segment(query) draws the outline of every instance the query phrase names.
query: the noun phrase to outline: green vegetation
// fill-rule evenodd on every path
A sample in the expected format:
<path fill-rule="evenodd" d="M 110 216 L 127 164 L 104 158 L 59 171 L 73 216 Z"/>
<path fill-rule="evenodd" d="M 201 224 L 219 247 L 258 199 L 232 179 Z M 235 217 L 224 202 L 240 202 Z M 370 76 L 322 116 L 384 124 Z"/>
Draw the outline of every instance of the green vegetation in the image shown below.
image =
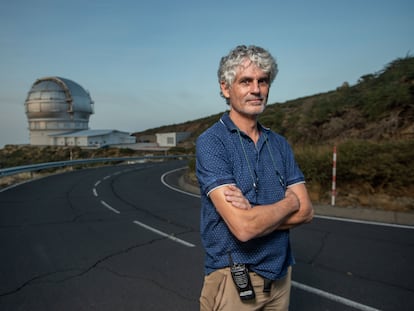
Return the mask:
<path fill-rule="evenodd" d="M 330 204 L 332 173 L 332 147 L 337 145 L 337 206 L 366 206 L 378 208 L 408 211 L 414 211 L 414 57 L 408 57 L 396 59 L 379 72 L 362 76 L 356 85 L 352 86 L 345 82 L 335 90 L 281 103 L 270 104 L 259 118 L 262 124 L 285 136 L 293 147 L 298 162 L 306 177 L 312 199 L 315 203 Z M 114 148 L 90 150 L 49 147 L 24 147 L 6 146 L 0 153 L 0 168 L 51 161 L 68 160 L 72 151 L 72 159 L 98 157 L 121 157 L 140 154 L 132 150 Z M 155 128 L 139 133 L 135 136 L 148 135 L 163 132 L 180 132 L 187 131 L 192 133 L 188 139 L 169 151 L 170 154 L 194 154 L 194 144 L 198 135 L 218 120 L 222 113 L 223 112 L 197 120 Z M 195 161 L 189 161 L 189 179 L 196 183 L 194 176 Z"/>
<path fill-rule="evenodd" d="M 337 147 L 337 183 L 339 187 L 350 191 L 354 188 L 365 191 L 364 195 L 386 194 L 392 197 L 413 197 L 414 177 L 414 140 L 400 141 L 393 141 L 380 143 L 365 141 L 350 141 L 352 140 L 341 143 Z M 307 179 L 310 188 L 318 192 L 312 194 L 321 200 L 327 202 L 329 201 L 330 192 L 332 180 L 332 149 L 325 146 L 308 146 L 295 149 L 296 158 Z M 410 209 L 414 209 L 414 206 L 405 206 Z"/>
<path fill-rule="evenodd" d="M 356 206 L 365 205 L 378 208 L 414 211 L 414 58 L 408 56 L 393 61 L 378 73 L 362 76 L 356 85 L 351 86 L 346 82 L 334 91 L 289 101 L 283 104 L 277 103 L 270 105 L 260 117 L 261 123 L 286 137 L 294 148 L 297 160 L 305 175 L 313 201 L 317 203 L 329 204 L 331 195 L 332 173 L 332 146 L 337 145 L 337 205 L 348 206 Z M 221 113 L 209 118 L 195 121 L 204 130 L 219 118 Z M 193 162 L 189 164 L 192 173 L 194 166 Z"/>

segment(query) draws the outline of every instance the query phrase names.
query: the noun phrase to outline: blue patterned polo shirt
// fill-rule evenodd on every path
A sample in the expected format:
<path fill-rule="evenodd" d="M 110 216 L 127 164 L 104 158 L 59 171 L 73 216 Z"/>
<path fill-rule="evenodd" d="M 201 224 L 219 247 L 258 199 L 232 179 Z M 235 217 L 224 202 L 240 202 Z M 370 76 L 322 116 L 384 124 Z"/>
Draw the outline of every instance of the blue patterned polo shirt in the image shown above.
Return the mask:
<path fill-rule="evenodd" d="M 295 161 L 293 153 L 286 139 L 259 124 L 260 138 L 256 144 L 245 134 L 238 129 L 230 118 L 226 112 L 218 122 L 201 134 L 197 140 L 196 147 L 196 170 L 201 192 L 201 221 L 200 226 L 202 243 L 205 249 L 205 273 L 208 274 L 218 269 L 229 266 L 229 260 L 228 253 L 230 252 L 234 262 L 246 264 L 251 270 L 266 278 L 275 280 L 284 277 L 287 272 L 287 268 L 295 262 L 291 250 L 288 230 L 280 231 L 275 231 L 265 236 L 256 238 L 246 242 L 239 241 L 231 232 L 217 211 L 208 195 L 214 188 L 227 184 L 236 184 L 253 206 L 269 204 L 282 200 L 287 187 L 294 184 L 304 182 L 304 177 Z"/>

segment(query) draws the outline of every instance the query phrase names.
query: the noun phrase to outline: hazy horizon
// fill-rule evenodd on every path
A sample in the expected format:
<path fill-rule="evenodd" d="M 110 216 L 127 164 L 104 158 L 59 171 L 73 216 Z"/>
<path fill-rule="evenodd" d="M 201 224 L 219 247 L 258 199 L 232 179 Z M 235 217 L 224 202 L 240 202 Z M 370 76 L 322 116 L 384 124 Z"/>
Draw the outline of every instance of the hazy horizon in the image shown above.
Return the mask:
<path fill-rule="evenodd" d="M 95 114 L 91 116 L 89 124 L 90 129 L 114 129 L 131 132 L 194 120 L 224 111 L 228 107 L 220 96 L 216 73 L 220 58 L 238 44 L 256 44 L 268 49 L 278 61 L 279 73 L 270 91 L 269 103 L 283 102 L 336 89 L 345 82 L 354 85 L 362 75 L 379 72 L 390 62 L 410 54 L 414 47 L 414 2 L 408 0 L 378 1 L 373 0 L 340 2 L 324 0 L 308 1 L 226 1 L 199 2 L 179 0 L 174 2 L 158 0 L 148 2 L 122 1 L 60 1 L 42 0 L 35 3 L 19 0 L 0 4 L 0 102 L 5 110 L 0 117 L 0 148 L 7 144 L 29 144 L 29 134 L 24 105 L 28 91 L 37 79 L 48 76 L 58 76 L 75 81 L 89 92 L 95 104 Z"/>

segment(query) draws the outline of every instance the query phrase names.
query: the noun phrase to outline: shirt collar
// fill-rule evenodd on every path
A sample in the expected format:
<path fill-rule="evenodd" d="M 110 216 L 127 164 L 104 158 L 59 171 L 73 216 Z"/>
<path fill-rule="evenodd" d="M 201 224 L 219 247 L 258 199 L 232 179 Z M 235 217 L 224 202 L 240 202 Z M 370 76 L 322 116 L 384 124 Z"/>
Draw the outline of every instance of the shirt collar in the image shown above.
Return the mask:
<path fill-rule="evenodd" d="M 229 116 L 229 112 L 228 111 L 224 113 L 220 119 L 220 123 L 221 123 L 228 128 L 227 129 L 231 132 L 237 132 L 238 128 L 237 127 L 234 123 Z M 261 124 L 258 122 L 257 121 L 258 127 L 261 133 L 265 133 L 268 134 L 268 133 L 270 130 L 270 128 L 265 127 Z M 265 136 L 267 139 L 267 135 Z M 242 131 L 239 132 L 243 133 Z"/>

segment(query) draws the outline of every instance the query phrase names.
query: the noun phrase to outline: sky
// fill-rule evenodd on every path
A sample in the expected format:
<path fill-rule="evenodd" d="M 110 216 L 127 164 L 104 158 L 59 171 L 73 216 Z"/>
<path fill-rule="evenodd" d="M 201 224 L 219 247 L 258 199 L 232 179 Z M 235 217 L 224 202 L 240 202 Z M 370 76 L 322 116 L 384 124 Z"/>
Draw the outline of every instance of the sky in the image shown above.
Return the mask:
<path fill-rule="evenodd" d="M 207 0 L 155 0 L 147 1 L 125 0 L 36 0 L 0 0 L 0 138 L 0 148 L 7 144 L 29 144 L 29 134 L 24 105 L 29 89 L 38 78 L 57 76 L 73 80 L 89 92 L 94 102 L 95 114 L 91 115 L 89 125 L 90 129 L 114 129 L 131 133 L 165 125 L 182 123 L 222 112 L 227 109 L 224 99 L 220 97 L 217 76 L 218 63 L 231 49 L 240 44 L 263 46 L 277 59 L 279 73 L 271 87 L 269 103 L 278 103 L 336 89 L 345 82 L 354 85 L 362 75 L 380 71 L 391 61 L 414 54 L 414 0 L 289 0 Z"/>

